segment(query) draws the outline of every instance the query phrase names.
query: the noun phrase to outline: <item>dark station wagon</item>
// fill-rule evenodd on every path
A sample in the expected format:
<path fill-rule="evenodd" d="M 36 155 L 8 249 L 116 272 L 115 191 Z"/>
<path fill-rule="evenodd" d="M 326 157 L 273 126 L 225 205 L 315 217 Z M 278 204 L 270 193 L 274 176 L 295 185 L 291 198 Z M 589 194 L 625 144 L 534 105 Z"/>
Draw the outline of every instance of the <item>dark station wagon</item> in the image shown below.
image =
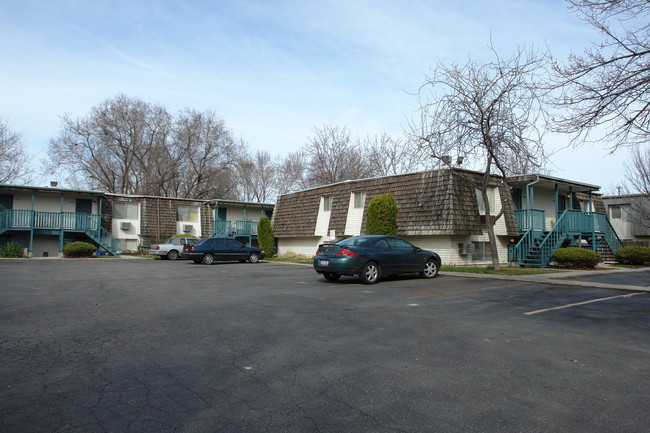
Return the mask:
<path fill-rule="evenodd" d="M 230 238 L 221 238 L 211 237 L 203 240 L 192 246 L 186 246 L 181 257 L 191 259 L 196 263 L 211 264 L 217 261 L 234 261 L 256 263 L 265 257 L 265 252 L 259 248 L 249 247 L 234 239 Z"/>

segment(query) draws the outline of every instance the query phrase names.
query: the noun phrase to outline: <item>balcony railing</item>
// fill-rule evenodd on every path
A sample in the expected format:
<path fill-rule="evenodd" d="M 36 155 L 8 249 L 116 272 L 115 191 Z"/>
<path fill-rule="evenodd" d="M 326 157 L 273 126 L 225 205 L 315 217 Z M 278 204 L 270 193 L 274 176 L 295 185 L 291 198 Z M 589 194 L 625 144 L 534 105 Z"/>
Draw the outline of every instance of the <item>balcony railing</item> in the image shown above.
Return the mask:
<path fill-rule="evenodd" d="M 100 226 L 101 216 L 89 214 L 72 212 L 45 212 L 17 209 L 8 209 L 1 212 L 3 214 L 0 220 L 0 226 L 6 230 L 15 229 L 46 229 L 76 231 L 97 231 Z"/>
<path fill-rule="evenodd" d="M 231 237 L 236 236 L 257 236 L 257 222 L 248 220 L 237 220 L 233 223 L 229 220 L 213 220 L 212 223 L 213 234 L 216 236 L 227 236 Z"/>
<path fill-rule="evenodd" d="M 536 209 L 524 209 L 520 210 L 516 210 L 515 213 L 518 227 L 520 231 L 534 230 L 541 231 L 547 230 L 546 229 L 545 211 Z"/>

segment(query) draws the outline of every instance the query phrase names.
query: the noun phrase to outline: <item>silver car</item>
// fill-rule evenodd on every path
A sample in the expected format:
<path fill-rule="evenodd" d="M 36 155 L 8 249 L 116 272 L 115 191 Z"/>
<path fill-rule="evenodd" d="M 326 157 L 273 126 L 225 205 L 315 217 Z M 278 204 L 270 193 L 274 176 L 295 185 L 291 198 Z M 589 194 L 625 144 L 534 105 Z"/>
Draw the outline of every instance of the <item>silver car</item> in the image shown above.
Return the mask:
<path fill-rule="evenodd" d="M 149 251 L 150 255 L 159 256 L 163 259 L 175 260 L 180 257 L 185 245 L 192 246 L 201 240 L 195 237 L 171 237 L 163 243 L 152 245 Z"/>

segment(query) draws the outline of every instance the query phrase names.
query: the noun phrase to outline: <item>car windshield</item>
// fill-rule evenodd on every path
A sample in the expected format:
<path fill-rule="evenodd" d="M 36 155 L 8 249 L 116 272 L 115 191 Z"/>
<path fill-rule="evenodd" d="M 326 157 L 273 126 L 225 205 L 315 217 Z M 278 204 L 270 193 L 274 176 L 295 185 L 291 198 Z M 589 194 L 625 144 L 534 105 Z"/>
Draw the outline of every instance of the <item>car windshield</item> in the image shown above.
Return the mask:
<path fill-rule="evenodd" d="M 354 237 L 348 238 L 337 242 L 337 245 L 342 246 L 359 246 L 364 247 L 368 246 L 376 240 L 374 238 L 362 237 Z"/>

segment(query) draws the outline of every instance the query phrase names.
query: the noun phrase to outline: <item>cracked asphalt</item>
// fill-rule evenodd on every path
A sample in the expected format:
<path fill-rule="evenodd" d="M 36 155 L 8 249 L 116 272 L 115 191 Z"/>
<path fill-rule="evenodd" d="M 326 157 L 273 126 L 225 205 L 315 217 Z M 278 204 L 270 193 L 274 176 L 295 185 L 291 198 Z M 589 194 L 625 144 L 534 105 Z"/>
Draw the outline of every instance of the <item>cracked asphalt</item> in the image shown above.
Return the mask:
<path fill-rule="evenodd" d="M 188 261 L 70 259 L 62 260 L 2 260 L 0 268 L 0 432 L 465 432 L 650 432 L 650 293 L 619 297 L 623 293 L 608 289 L 444 275 L 431 281 L 403 275 L 368 287 L 349 277 L 330 284 L 309 267 L 276 263 L 196 265 Z M 533 311 L 600 299 L 606 300 L 529 315 Z"/>

